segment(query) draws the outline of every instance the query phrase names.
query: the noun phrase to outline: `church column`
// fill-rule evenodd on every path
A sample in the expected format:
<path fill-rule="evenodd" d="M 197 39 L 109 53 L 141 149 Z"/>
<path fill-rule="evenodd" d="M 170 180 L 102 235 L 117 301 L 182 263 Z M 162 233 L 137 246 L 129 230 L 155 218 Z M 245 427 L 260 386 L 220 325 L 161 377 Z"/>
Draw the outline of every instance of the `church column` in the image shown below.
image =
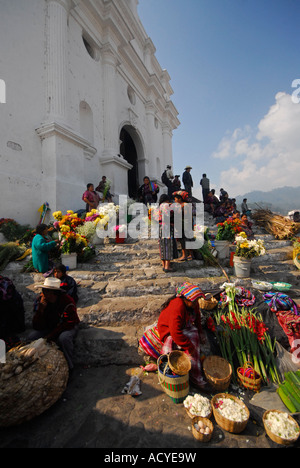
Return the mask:
<path fill-rule="evenodd" d="M 65 121 L 67 114 L 67 39 L 69 0 L 47 0 L 47 86 L 46 90 L 47 96 L 47 121 L 55 121 L 57 120 Z"/>
<path fill-rule="evenodd" d="M 155 137 L 155 107 L 152 101 L 148 101 L 145 106 L 146 113 L 147 131 L 147 156 L 146 154 L 148 164 L 145 169 L 146 169 L 146 174 L 150 177 L 156 177 L 160 178 L 160 174 L 156 174 L 156 159 L 155 148 L 155 143 L 157 139 Z"/>
<path fill-rule="evenodd" d="M 118 128 L 117 115 L 116 98 L 117 94 L 116 85 L 116 75 L 117 59 L 112 48 L 107 44 L 102 50 L 103 78 L 104 113 L 104 121 L 103 125 L 104 139 L 104 145 L 103 158 L 115 157 L 119 152 L 119 141 Z"/>
<path fill-rule="evenodd" d="M 169 165 L 173 166 L 172 145 L 172 131 L 169 124 L 165 122 L 164 122 L 162 126 L 163 144 L 164 166 Z"/>

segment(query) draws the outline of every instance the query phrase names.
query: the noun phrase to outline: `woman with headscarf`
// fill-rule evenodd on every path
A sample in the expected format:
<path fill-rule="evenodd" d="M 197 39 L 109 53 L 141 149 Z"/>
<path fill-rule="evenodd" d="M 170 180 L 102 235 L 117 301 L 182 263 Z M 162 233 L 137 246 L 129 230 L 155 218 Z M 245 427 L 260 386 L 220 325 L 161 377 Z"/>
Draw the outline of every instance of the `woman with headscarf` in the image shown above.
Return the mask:
<path fill-rule="evenodd" d="M 205 295 L 198 286 L 185 282 L 176 289 L 176 294 L 167 300 L 162 307 L 158 321 L 156 326 L 146 331 L 139 343 L 139 349 L 156 360 L 160 355 L 170 353 L 172 350 L 179 349 L 183 351 L 191 358 L 190 382 L 198 387 L 203 387 L 205 384 L 202 374 L 202 368 L 200 356 L 200 344 L 203 340 L 201 324 L 201 315 L 198 300 Z"/>

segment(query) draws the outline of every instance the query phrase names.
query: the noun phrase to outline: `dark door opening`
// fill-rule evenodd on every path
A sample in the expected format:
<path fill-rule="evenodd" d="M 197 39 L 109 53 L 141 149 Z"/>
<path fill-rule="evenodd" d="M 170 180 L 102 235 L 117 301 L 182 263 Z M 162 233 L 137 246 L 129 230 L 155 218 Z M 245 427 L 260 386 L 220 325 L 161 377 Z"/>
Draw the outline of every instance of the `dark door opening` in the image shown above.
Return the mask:
<path fill-rule="evenodd" d="M 120 138 L 121 142 L 120 149 L 120 153 L 128 163 L 129 163 L 133 166 L 132 169 L 128 170 L 128 196 L 133 199 L 136 199 L 139 186 L 138 164 L 137 161 L 137 153 L 135 145 L 133 139 L 125 128 L 121 129 Z"/>

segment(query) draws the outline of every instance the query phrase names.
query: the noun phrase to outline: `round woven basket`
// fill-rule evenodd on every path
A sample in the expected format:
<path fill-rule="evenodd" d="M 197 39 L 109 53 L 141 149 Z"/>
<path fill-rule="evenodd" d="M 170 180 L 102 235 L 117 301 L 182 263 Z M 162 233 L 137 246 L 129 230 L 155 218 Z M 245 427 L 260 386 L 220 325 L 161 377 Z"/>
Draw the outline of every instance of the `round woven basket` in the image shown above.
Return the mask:
<path fill-rule="evenodd" d="M 191 419 L 195 418 L 196 417 L 202 417 L 203 419 L 203 416 L 199 416 L 192 413 L 186 408 L 185 408 L 188 415 Z M 210 419 L 212 415 L 212 407 L 211 410 L 209 414 L 205 416 L 205 418 Z"/>
<path fill-rule="evenodd" d="M 63 354 L 54 343 L 44 343 L 43 352 L 40 356 L 37 352 L 34 355 L 27 357 L 20 353 L 23 348 L 13 348 L 6 355 L 6 363 L 0 365 L 0 427 L 6 427 L 18 425 L 35 417 L 41 414 L 56 402 L 61 396 L 67 385 L 69 371 L 67 362 Z"/>
<path fill-rule="evenodd" d="M 245 428 L 248 422 L 250 415 L 249 411 L 246 405 L 238 398 L 232 395 L 225 393 L 220 393 L 215 395 L 212 399 L 212 405 L 214 417 L 218 425 L 228 432 L 237 434 L 242 432 Z M 218 398 L 230 398 L 240 405 L 246 409 L 248 416 L 246 420 L 240 422 L 231 420 L 224 417 L 218 410 L 215 406 L 215 404 Z"/>
<path fill-rule="evenodd" d="M 207 310 L 211 310 L 213 309 L 217 306 L 218 302 L 214 297 L 209 298 L 209 299 L 201 297 L 198 301 L 200 309 Z"/>
<path fill-rule="evenodd" d="M 168 356 L 168 359 L 169 365 L 172 371 L 176 374 L 182 376 L 188 374 L 191 368 L 191 362 L 188 356 L 182 351 L 176 350 L 171 352 Z"/>
<path fill-rule="evenodd" d="M 265 430 L 270 439 L 276 443 L 282 445 L 290 445 L 294 443 L 298 440 L 300 433 L 299 425 L 298 424 L 295 419 L 288 415 L 288 418 L 292 420 L 296 425 L 298 429 L 298 434 L 295 438 L 291 439 L 285 439 L 273 433 L 268 427 L 266 420 L 267 415 L 271 412 L 282 413 L 281 411 L 275 410 L 267 410 L 263 415 L 263 422 Z"/>
<path fill-rule="evenodd" d="M 231 366 L 229 362 L 223 358 L 218 356 L 207 356 L 203 363 L 203 370 L 207 381 L 215 390 L 220 391 L 224 391 L 229 387 L 231 379 L 232 374 L 232 370 Z"/>
<path fill-rule="evenodd" d="M 214 427 L 212 423 L 209 419 L 198 416 L 197 416 L 193 418 L 192 423 L 192 432 L 195 439 L 201 442 L 208 442 L 211 438 L 213 433 Z M 195 428 L 195 424 L 201 421 L 210 429 L 210 433 L 208 434 L 203 434 Z"/>
<path fill-rule="evenodd" d="M 254 369 L 253 364 L 250 362 L 246 362 L 243 367 L 238 367 L 237 372 L 238 379 L 242 386 L 243 386 L 248 389 L 252 390 L 256 392 L 259 392 L 260 390 L 262 378 Z M 252 371 L 253 375 L 253 377 L 248 377 L 243 373 L 247 370 L 248 370 Z"/>

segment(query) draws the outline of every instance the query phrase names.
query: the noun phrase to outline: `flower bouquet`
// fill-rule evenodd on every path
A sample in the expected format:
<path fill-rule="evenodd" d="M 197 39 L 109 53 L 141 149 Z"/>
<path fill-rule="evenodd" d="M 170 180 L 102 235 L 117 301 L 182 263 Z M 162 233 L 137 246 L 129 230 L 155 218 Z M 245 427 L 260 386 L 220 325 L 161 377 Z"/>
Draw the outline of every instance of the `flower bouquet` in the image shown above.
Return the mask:
<path fill-rule="evenodd" d="M 87 246 L 88 244 L 86 238 L 77 233 L 73 231 L 67 231 L 61 233 L 61 250 L 62 254 L 66 254 L 75 253 L 79 254 L 82 252 L 83 248 Z"/>
<path fill-rule="evenodd" d="M 270 380 L 278 384 L 282 381 L 277 370 L 274 354 L 276 341 L 272 342 L 268 329 L 262 319 L 261 315 L 254 309 L 249 309 L 246 307 L 239 308 L 235 299 L 236 291 L 234 287 L 226 287 L 226 293 L 229 300 L 223 310 L 219 310 L 215 315 L 215 320 L 211 317 L 207 324 L 208 328 L 216 334 L 222 357 L 228 361 L 231 365 L 233 370 L 233 380 L 237 382 L 237 375 L 235 369 L 238 367 L 243 367 L 246 362 L 252 362 L 256 373 L 261 375 L 263 382 L 268 383 Z"/>
<path fill-rule="evenodd" d="M 115 232 L 116 243 L 123 243 L 125 242 L 125 238 L 127 230 L 127 225 L 123 224 L 124 225 L 117 225 L 113 228 L 114 234 Z"/>
<path fill-rule="evenodd" d="M 242 231 L 241 225 L 240 227 L 241 221 L 238 219 L 228 219 L 223 222 L 217 224 L 217 229 L 218 227 L 216 238 L 217 241 L 223 241 L 225 240 L 231 243 L 232 242 L 234 241 L 236 235 Z"/>
<path fill-rule="evenodd" d="M 236 247 L 235 256 L 244 258 L 251 259 L 255 257 L 264 255 L 266 254 L 266 250 L 264 246 L 264 242 L 260 239 L 256 240 L 248 240 L 245 232 L 241 232 L 240 234 L 235 237 Z"/>

